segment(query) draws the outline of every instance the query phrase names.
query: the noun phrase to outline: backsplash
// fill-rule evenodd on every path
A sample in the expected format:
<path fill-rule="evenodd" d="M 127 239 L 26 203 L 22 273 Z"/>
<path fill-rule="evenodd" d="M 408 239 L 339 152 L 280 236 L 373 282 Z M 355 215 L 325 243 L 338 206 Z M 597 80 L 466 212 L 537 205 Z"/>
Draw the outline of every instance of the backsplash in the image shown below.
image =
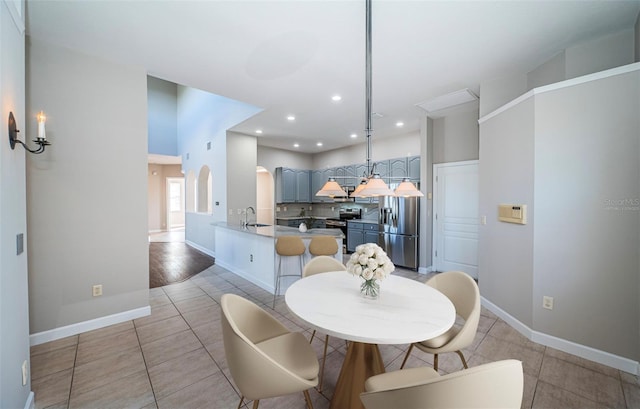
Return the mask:
<path fill-rule="evenodd" d="M 305 217 L 313 216 L 338 218 L 340 208 L 350 208 L 361 209 L 362 219 L 375 220 L 377 217 L 377 204 L 338 203 L 317 203 L 313 204 L 309 203 L 299 203 L 295 204 L 282 204 L 276 205 L 276 218 L 281 217 L 291 217 L 300 216 L 303 209 Z"/>

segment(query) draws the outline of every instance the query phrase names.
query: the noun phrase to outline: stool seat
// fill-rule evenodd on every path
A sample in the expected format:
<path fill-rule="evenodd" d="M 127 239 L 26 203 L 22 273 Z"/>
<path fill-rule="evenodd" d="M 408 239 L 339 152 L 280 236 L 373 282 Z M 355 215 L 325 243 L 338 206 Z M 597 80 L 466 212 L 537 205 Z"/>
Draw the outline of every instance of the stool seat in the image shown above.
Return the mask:
<path fill-rule="evenodd" d="M 279 257 L 277 273 L 276 273 L 274 285 L 274 295 L 272 308 L 275 308 L 275 301 L 280 289 L 280 281 L 282 277 L 293 276 L 302 277 L 303 265 L 303 257 L 306 251 L 306 247 L 300 236 L 281 236 L 276 239 L 275 249 L 276 253 Z M 282 257 L 291 257 L 293 256 L 299 256 L 300 270 L 298 274 L 282 274 Z"/>
<path fill-rule="evenodd" d="M 309 247 L 309 253 L 314 256 L 328 256 L 335 255 L 338 251 L 338 246 L 335 237 L 331 236 L 314 236 L 311 240 Z"/>

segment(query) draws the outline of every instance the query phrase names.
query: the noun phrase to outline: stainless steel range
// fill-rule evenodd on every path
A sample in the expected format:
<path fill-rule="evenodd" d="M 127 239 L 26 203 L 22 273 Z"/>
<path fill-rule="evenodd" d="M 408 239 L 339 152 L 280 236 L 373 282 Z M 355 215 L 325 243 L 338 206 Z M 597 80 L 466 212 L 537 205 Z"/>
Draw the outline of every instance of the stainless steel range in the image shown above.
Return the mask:
<path fill-rule="evenodd" d="M 343 234 L 345 238 L 343 242 L 344 244 L 343 246 L 346 251 L 346 244 L 348 239 L 347 234 L 347 221 L 354 219 L 361 219 L 361 209 L 357 208 L 341 208 L 339 211 L 339 218 L 330 218 L 326 220 L 326 228 L 337 228 L 341 229 Z"/>

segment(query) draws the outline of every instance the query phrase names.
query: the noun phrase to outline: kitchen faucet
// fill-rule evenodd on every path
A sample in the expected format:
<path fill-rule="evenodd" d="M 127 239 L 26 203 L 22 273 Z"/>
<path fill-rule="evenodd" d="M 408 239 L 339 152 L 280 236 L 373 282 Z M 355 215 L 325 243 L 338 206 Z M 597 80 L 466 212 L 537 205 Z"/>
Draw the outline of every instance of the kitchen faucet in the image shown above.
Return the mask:
<path fill-rule="evenodd" d="M 246 208 L 244 214 L 244 220 L 242 224 L 243 227 L 247 227 L 248 225 L 248 211 L 251 210 L 254 215 L 256 214 L 255 209 L 252 207 L 250 206 Z"/>

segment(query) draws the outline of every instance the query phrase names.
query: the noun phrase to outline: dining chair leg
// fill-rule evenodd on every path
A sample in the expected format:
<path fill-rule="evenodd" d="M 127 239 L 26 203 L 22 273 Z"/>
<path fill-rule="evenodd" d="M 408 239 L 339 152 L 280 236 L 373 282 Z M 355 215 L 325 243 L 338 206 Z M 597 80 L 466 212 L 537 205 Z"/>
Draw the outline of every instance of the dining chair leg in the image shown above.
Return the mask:
<path fill-rule="evenodd" d="M 259 404 L 259 400 L 254 400 L 253 407 L 253 409 L 258 409 Z"/>
<path fill-rule="evenodd" d="M 313 340 L 316 333 L 316 330 L 313 330 L 312 335 L 309 341 L 310 345 L 311 344 Z"/>
<path fill-rule="evenodd" d="M 308 409 L 313 409 L 313 407 L 309 393 L 308 389 L 302 392 L 304 393 L 305 399 L 307 406 Z"/>
<path fill-rule="evenodd" d="M 403 369 L 406 362 L 411 352 L 414 345 L 412 344 L 410 344 L 409 348 L 405 357 L 401 365 L 400 369 Z"/>
<path fill-rule="evenodd" d="M 322 392 L 322 390 L 324 371 L 327 353 L 327 349 L 329 336 L 327 334 L 325 337 L 325 341 L 323 354 L 323 358 L 320 370 L 320 377 L 319 381 L 318 388 L 317 387 L 318 392 Z"/>
<path fill-rule="evenodd" d="M 468 366 L 463 354 L 462 351 L 458 350 L 459 351 L 455 351 L 459 356 L 462 362 L 464 368 L 467 369 L 468 369 Z"/>
<path fill-rule="evenodd" d="M 238 406 L 237 409 L 240 409 L 242 405 L 244 400 L 244 396 L 241 396 L 241 398 Z"/>
<path fill-rule="evenodd" d="M 437 372 L 438 370 L 438 354 L 434 354 L 434 366 L 433 366 L 435 371 Z"/>

